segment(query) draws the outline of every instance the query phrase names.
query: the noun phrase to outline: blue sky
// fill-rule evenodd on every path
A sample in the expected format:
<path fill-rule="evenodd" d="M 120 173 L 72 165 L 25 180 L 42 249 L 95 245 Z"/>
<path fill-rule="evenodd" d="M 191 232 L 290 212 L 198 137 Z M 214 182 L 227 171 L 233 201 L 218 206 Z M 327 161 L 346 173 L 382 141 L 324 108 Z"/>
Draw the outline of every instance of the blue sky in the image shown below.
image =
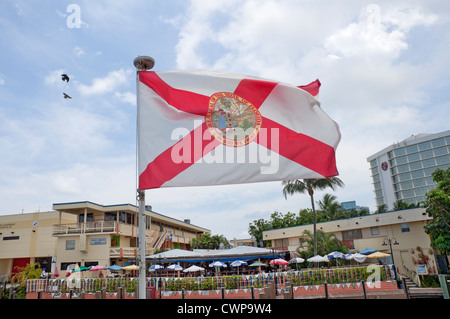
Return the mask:
<path fill-rule="evenodd" d="M 338 171 L 346 186 L 334 192 L 339 201 L 357 200 L 357 204 L 376 210 L 367 157 L 396 142 L 418 133 L 435 133 L 449 129 L 450 107 L 449 99 L 450 3 L 441 0 L 421 1 L 370 1 L 354 0 L 332 1 L 267 0 L 187 1 L 0 1 L 0 186 L 0 215 L 51 210 L 52 203 L 90 200 L 102 204 L 135 203 L 136 179 L 135 133 L 136 109 L 134 57 L 148 54 L 156 60 L 155 71 L 199 68 L 234 72 L 302 85 L 319 78 L 322 83 L 319 99 L 325 112 L 340 125 L 342 137 L 337 153 Z M 180 219 L 190 218 L 191 222 L 231 239 L 247 237 L 248 224 L 257 218 L 268 218 L 275 210 L 284 213 L 310 207 L 308 195 L 299 195 L 284 199 L 280 182 L 254 184 L 147 190 L 147 202 L 155 211 Z M 60 73 L 67 73 L 71 78 L 69 83 L 61 82 Z M 79 12 L 79 25 L 72 25 L 75 11 Z M 68 93 L 73 99 L 64 100 L 62 92 Z M 317 193 L 316 200 L 322 199 L 323 193 Z"/>

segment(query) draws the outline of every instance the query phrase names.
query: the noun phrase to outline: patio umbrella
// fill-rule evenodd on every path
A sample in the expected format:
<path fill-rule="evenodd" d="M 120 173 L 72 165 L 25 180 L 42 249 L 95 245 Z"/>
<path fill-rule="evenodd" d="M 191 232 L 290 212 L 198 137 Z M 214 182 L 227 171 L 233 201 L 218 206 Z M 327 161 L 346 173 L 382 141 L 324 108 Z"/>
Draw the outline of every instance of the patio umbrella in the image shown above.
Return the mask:
<path fill-rule="evenodd" d="M 371 254 L 378 251 L 377 249 L 373 249 L 368 248 L 364 249 L 364 250 L 360 252 L 360 254 L 367 255 Z"/>
<path fill-rule="evenodd" d="M 90 269 L 92 267 L 88 267 L 82 266 L 83 267 L 79 267 L 73 270 L 72 269 L 72 273 L 76 272 L 80 272 L 85 271 Z"/>
<path fill-rule="evenodd" d="M 238 267 L 243 265 L 247 265 L 247 262 L 240 260 L 236 260 L 234 261 L 229 265 L 233 267 Z"/>
<path fill-rule="evenodd" d="M 274 259 L 270 261 L 270 264 L 273 265 L 289 265 L 289 264 L 286 260 L 282 259 L 278 258 L 280 259 Z"/>
<path fill-rule="evenodd" d="M 328 257 L 326 258 L 337 259 L 342 259 L 344 258 L 344 254 L 341 252 L 336 251 L 332 252 L 326 255 Z"/>
<path fill-rule="evenodd" d="M 267 266 L 267 264 L 257 261 L 248 266 L 250 267 L 254 267 Z"/>
<path fill-rule="evenodd" d="M 391 257 L 391 255 L 386 253 L 380 252 L 375 252 L 369 255 L 367 255 L 367 258 L 376 258 Z"/>
<path fill-rule="evenodd" d="M 156 264 L 148 268 L 148 271 L 153 272 L 151 271 L 155 271 L 159 269 L 163 269 L 164 267 L 158 264 Z"/>
<path fill-rule="evenodd" d="M 203 267 L 195 266 L 197 265 L 193 265 L 183 270 L 183 272 L 190 272 L 203 271 L 204 269 Z"/>
<path fill-rule="evenodd" d="M 296 258 L 291 258 L 293 259 L 289 260 L 289 264 L 296 264 L 296 268 L 298 271 L 298 265 L 299 263 L 303 263 L 305 261 L 304 259 L 299 257 L 294 257 Z"/>
<path fill-rule="evenodd" d="M 171 270 L 173 271 L 173 275 L 175 278 L 175 271 L 179 271 L 183 270 L 183 266 L 182 268 L 181 266 L 177 264 L 173 264 L 169 266 L 165 269 Z"/>
<path fill-rule="evenodd" d="M 306 260 L 309 262 L 329 262 L 329 259 L 325 256 L 316 255 L 316 256 L 311 257 Z"/>
<path fill-rule="evenodd" d="M 227 265 L 219 261 L 215 261 L 217 262 L 210 263 L 209 266 L 210 267 L 227 267 Z"/>
<path fill-rule="evenodd" d="M 364 262 L 367 257 L 368 256 L 358 253 L 354 253 L 356 254 L 353 254 L 352 258 L 358 262 L 359 263 L 360 263 Z"/>
<path fill-rule="evenodd" d="M 345 254 L 344 257 L 346 260 L 352 260 L 354 256 L 354 254 L 348 253 L 349 254 Z"/>
<path fill-rule="evenodd" d="M 111 265 L 113 266 L 109 266 L 104 269 L 108 269 L 113 271 L 117 271 L 122 270 L 122 267 L 117 265 Z"/>
<path fill-rule="evenodd" d="M 167 269 L 177 271 L 183 270 L 183 266 L 182 268 L 181 266 L 177 264 L 173 264 L 169 266 L 168 265 Z"/>
<path fill-rule="evenodd" d="M 239 273 L 239 267 L 243 265 L 247 265 L 247 262 L 240 260 L 236 260 L 234 261 L 229 265 L 233 267 L 238 267 L 238 275 Z"/>
<path fill-rule="evenodd" d="M 305 260 L 304 259 L 299 257 L 294 257 L 296 258 L 291 258 L 293 259 L 289 260 L 289 264 L 296 263 L 296 264 L 299 263 L 303 263 Z"/>
<path fill-rule="evenodd" d="M 124 270 L 139 270 L 139 267 L 137 265 L 133 264 L 134 265 L 130 265 L 122 268 Z"/>
<path fill-rule="evenodd" d="M 88 270 L 91 271 L 97 271 L 105 269 L 105 266 L 99 265 L 95 265 L 97 266 L 93 266 Z"/>

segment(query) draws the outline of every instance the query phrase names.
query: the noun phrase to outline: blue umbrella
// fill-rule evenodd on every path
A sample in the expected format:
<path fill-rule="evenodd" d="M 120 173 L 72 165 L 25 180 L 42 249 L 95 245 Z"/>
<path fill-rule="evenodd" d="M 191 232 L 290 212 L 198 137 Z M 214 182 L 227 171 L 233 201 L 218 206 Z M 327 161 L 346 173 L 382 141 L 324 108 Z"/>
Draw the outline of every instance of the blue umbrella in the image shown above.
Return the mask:
<path fill-rule="evenodd" d="M 114 265 L 107 267 L 104 269 L 109 269 L 115 271 L 122 270 L 122 267 L 117 265 Z"/>
<path fill-rule="evenodd" d="M 227 267 L 226 264 L 223 263 L 219 261 L 215 261 L 217 262 L 214 262 L 210 264 L 209 263 L 209 267 Z"/>
<path fill-rule="evenodd" d="M 164 267 L 160 265 L 156 264 L 154 265 L 150 267 L 149 267 L 148 271 L 155 271 L 159 269 L 163 269 Z"/>
<path fill-rule="evenodd" d="M 243 265 L 247 265 L 247 262 L 240 260 L 236 260 L 234 261 L 229 265 L 233 267 L 238 267 Z"/>
<path fill-rule="evenodd" d="M 364 249 L 364 250 L 359 253 L 361 254 L 366 255 L 370 255 L 369 254 L 379 251 L 377 249 L 373 249 L 368 248 Z"/>
<path fill-rule="evenodd" d="M 344 254 L 341 252 L 335 251 L 333 252 L 328 254 L 327 257 L 333 259 L 342 259 L 344 258 Z"/>
<path fill-rule="evenodd" d="M 183 270 L 183 266 L 182 268 L 181 266 L 177 264 L 173 264 L 169 266 L 168 265 L 167 269 L 174 270 L 176 271 Z"/>

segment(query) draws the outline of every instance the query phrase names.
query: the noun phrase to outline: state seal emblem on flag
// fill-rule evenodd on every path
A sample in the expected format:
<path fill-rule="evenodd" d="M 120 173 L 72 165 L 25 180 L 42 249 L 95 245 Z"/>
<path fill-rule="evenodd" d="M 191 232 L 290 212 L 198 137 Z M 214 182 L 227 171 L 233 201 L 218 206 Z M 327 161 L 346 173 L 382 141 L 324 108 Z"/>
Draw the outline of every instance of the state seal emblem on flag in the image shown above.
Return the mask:
<path fill-rule="evenodd" d="M 220 92 L 212 95 L 209 102 L 209 107 L 205 119 L 206 124 L 212 136 L 222 144 L 228 146 L 238 147 L 247 145 L 254 140 L 257 136 L 261 127 L 262 119 L 261 115 L 257 108 L 249 101 L 235 94 L 227 92 Z"/>

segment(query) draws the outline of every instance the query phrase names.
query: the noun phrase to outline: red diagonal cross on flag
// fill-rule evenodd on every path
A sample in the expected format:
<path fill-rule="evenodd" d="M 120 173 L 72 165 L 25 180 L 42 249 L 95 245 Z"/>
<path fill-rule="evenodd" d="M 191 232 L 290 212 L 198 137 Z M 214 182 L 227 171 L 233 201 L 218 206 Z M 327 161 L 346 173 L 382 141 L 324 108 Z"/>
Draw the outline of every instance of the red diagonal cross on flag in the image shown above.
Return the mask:
<path fill-rule="evenodd" d="M 172 71 L 168 72 L 139 72 L 138 91 L 139 177 L 139 189 L 178 186 L 211 185 L 258 182 L 302 178 L 323 178 L 337 175 L 335 160 L 335 150 L 340 138 L 339 127 L 320 108 L 317 101 L 309 92 L 316 95 L 320 84 L 318 80 L 306 86 L 300 87 L 240 75 L 207 71 Z"/>

